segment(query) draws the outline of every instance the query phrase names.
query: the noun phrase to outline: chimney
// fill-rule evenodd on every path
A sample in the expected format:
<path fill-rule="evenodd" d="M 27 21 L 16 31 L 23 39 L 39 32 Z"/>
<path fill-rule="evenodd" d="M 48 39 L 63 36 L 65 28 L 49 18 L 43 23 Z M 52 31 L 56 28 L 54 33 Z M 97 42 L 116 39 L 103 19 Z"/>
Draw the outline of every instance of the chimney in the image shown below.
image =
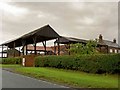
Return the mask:
<path fill-rule="evenodd" d="M 116 39 L 114 37 L 113 42 L 114 43 L 116 43 Z"/>
<path fill-rule="evenodd" d="M 102 42 L 103 41 L 103 37 L 100 33 L 99 38 L 99 42 Z"/>

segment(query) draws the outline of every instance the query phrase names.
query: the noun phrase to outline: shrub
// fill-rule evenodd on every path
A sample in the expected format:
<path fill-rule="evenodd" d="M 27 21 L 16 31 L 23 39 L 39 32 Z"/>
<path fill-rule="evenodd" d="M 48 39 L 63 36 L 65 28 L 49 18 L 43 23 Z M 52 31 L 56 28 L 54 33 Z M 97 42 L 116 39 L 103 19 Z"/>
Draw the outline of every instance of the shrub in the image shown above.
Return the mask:
<path fill-rule="evenodd" d="M 15 58 L 3 58 L 2 60 L 2 64 L 21 64 L 22 62 L 22 58 L 18 57 L 13 57 Z"/>
<path fill-rule="evenodd" d="M 2 64 L 2 58 L 0 58 L 0 64 Z"/>
<path fill-rule="evenodd" d="M 97 42 L 93 40 L 88 40 L 90 41 L 87 41 L 86 45 L 85 45 L 81 43 L 71 44 L 71 48 L 69 49 L 68 50 L 74 55 L 89 54 L 95 54 L 99 52 L 96 50 Z"/>
<path fill-rule="evenodd" d="M 69 55 L 61 56 L 40 56 L 35 58 L 35 66 L 38 67 L 48 67 L 61 68 L 66 69 L 77 70 L 86 72 L 91 73 L 100 73 L 98 74 L 105 73 L 119 73 L 120 71 L 120 54 L 97 54 L 95 55 L 81 55 L 76 57 L 74 56 L 67 56 Z"/>

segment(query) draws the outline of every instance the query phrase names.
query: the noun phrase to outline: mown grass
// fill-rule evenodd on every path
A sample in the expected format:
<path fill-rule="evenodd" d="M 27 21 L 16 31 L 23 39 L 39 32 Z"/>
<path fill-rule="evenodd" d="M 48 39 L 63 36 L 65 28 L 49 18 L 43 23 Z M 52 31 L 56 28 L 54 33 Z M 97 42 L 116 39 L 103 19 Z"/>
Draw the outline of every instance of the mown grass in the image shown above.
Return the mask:
<path fill-rule="evenodd" d="M 118 88 L 118 75 L 108 75 L 100 74 L 102 75 L 98 74 L 92 74 L 81 72 L 69 70 L 58 69 L 52 68 L 35 67 L 24 67 L 17 65 L 3 65 L 3 68 L 14 68 L 15 72 L 16 72 L 29 76 L 34 77 L 40 79 L 45 79 L 51 81 L 52 81 L 63 84 L 68 85 L 72 87 L 77 87 L 86 88 L 90 87 L 88 88 Z"/>
<path fill-rule="evenodd" d="M 0 67 L 5 68 L 17 68 L 22 66 L 15 64 L 14 64 L 0 64 Z"/>

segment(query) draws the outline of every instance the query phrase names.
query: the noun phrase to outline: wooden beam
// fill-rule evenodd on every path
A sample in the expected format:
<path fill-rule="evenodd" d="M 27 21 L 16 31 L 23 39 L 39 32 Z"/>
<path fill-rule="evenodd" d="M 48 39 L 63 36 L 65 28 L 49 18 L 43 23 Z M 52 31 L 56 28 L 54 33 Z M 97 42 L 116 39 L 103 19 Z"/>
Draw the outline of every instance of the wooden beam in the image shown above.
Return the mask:
<path fill-rule="evenodd" d="M 59 37 L 58 39 L 58 44 L 57 42 L 58 46 L 58 55 L 60 55 L 60 48 Z"/>
<path fill-rule="evenodd" d="M 22 52 L 24 56 L 24 44 L 23 46 L 23 49 Z"/>
<path fill-rule="evenodd" d="M 26 46 L 26 56 L 27 54 L 27 44 Z"/>
<path fill-rule="evenodd" d="M 7 46 L 7 58 L 8 56 L 8 44 Z"/>
<path fill-rule="evenodd" d="M 36 55 L 37 54 L 36 49 L 36 37 L 33 37 L 33 39 L 34 45 L 33 43 L 34 49 L 34 54 Z"/>
<path fill-rule="evenodd" d="M 20 46 L 19 49 L 19 56 L 21 56 L 20 53 L 21 55 L 20 50 Z"/>
<path fill-rule="evenodd" d="M 2 46 L 2 59 L 3 57 L 3 44 Z"/>
<path fill-rule="evenodd" d="M 22 47 L 23 49 L 22 52 L 24 56 L 24 49 L 26 41 L 24 40 L 22 40 Z"/>
<path fill-rule="evenodd" d="M 34 43 L 34 54 L 36 55 L 37 54 L 36 49 L 36 43 Z"/>
<path fill-rule="evenodd" d="M 44 46 L 45 50 L 45 56 L 47 54 L 46 51 L 46 40 L 45 42 L 45 48 Z"/>
<path fill-rule="evenodd" d="M 14 53 L 14 58 L 15 56 L 15 43 L 14 41 L 13 47 Z"/>
<path fill-rule="evenodd" d="M 42 42 L 45 50 L 45 56 L 46 54 L 46 41 L 44 41 Z"/>
<path fill-rule="evenodd" d="M 56 56 L 56 43 L 54 41 L 54 52 Z"/>

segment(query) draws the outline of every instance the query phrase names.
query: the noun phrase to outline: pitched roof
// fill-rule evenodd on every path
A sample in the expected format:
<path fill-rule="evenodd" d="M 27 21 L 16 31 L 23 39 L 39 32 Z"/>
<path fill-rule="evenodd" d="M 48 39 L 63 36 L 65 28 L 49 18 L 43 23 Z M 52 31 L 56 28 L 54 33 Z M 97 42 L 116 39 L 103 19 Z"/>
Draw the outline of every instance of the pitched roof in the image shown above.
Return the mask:
<path fill-rule="evenodd" d="M 22 38 L 28 38 L 32 36 L 40 36 L 44 37 L 55 38 L 59 37 L 58 33 L 56 33 L 50 25 L 45 25 L 47 26 L 44 26 L 40 28 L 38 28 L 38 29 L 28 33 L 28 34 L 23 35 Z"/>
<path fill-rule="evenodd" d="M 45 25 L 47 26 L 44 26 L 35 30 L 24 35 L 20 37 L 13 40 L 8 41 L 0 45 L 7 45 L 12 48 L 13 48 L 14 44 L 15 41 L 15 47 L 23 46 L 22 45 L 22 41 L 24 40 L 26 44 L 33 44 L 34 42 L 33 37 L 36 37 L 36 43 L 49 40 L 58 38 L 59 37 L 60 37 L 58 33 L 54 31 L 54 29 L 49 25 Z"/>
<path fill-rule="evenodd" d="M 59 43 L 63 44 L 72 43 L 87 43 L 87 40 L 75 38 L 71 37 L 67 37 L 61 36 L 62 37 L 58 40 L 60 41 L 56 40 L 55 42 L 59 42 Z"/>
<path fill-rule="evenodd" d="M 98 44 L 102 45 L 106 45 L 110 47 L 120 48 L 120 46 L 118 44 L 108 40 L 103 40 L 102 42 L 98 42 Z"/>

